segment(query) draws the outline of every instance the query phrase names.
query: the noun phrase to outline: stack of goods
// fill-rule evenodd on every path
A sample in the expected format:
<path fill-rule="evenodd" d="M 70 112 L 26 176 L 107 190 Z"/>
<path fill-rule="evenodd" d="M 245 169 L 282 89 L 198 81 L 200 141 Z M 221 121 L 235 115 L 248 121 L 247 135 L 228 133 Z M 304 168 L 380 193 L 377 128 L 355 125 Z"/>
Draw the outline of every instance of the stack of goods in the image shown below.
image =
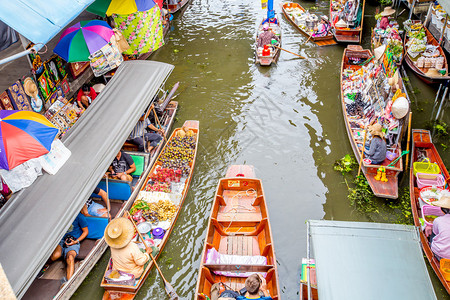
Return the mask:
<path fill-rule="evenodd" d="M 436 75 L 445 75 L 446 73 L 445 59 L 439 48 L 441 48 L 437 45 L 433 45 L 427 38 L 426 30 L 421 23 L 416 23 L 412 24 L 405 21 L 405 27 L 407 35 L 409 39 L 406 45 L 407 49 L 407 53 L 411 59 L 415 66 L 425 73 L 431 69 L 435 69 L 438 71 Z"/>
<path fill-rule="evenodd" d="M 360 5 L 360 1 L 344 0 L 332 0 L 331 3 L 331 20 L 330 20 L 335 27 L 346 27 L 350 28 L 359 26 L 357 21 L 358 11 Z"/>
<path fill-rule="evenodd" d="M 374 49 L 380 47 L 378 46 L 386 45 L 386 49 L 387 49 L 392 53 L 394 60 L 397 64 L 400 64 L 402 60 L 403 43 L 398 30 L 398 25 L 396 26 L 392 27 L 389 27 L 385 30 L 379 28 L 375 28 L 372 43 Z"/>
<path fill-rule="evenodd" d="M 299 27 L 301 29 L 310 35 L 314 33 L 314 29 L 318 24 L 319 19 L 317 15 L 313 14 L 311 14 L 307 11 L 302 10 L 300 7 L 290 7 L 292 8 L 287 8 L 285 9 L 289 16 Z"/>

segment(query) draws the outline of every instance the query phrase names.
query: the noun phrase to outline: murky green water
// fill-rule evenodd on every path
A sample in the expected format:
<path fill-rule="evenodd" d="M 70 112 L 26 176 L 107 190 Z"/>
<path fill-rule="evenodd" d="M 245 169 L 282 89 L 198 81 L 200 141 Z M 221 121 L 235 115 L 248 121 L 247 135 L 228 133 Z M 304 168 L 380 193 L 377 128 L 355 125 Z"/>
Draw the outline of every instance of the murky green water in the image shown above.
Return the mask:
<path fill-rule="evenodd" d="M 194 0 L 182 16 L 176 16 L 166 46 L 151 58 L 176 65 L 168 85 L 180 81 L 179 110 L 175 127 L 180 127 L 186 118 L 200 120 L 200 145 L 194 177 L 180 217 L 159 261 L 162 271 L 183 299 L 193 299 L 199 264 L 210 208 L 218 179 L 224 175 L 229 164 L 254 164 L 258 178 L 262 178 L 267 198 L 277 257 L 282 299 L 298 299 L 300 262 L 306 254 L 306 219 L 323 219 L 369 221 L 374 217 L 355 213 L 347 200 L 347 188 L 340 173 L 333 171 L 332 166 L 335 161 L 351 151 L 343 121 L 339 95 L 339 72 L 344 46 L 320 48 L 309 42 L 280 15 L 283 28 L 283 48 L 309 58 L 305 61 L 283 51 L 277 65 L 269 68 L 261 68 L 254 65 L 253 48 L 255 26 L 263 14 L 258 1 L 244 3 L 240 1 Z M 418 129 L 429 119 L 436 88 L 428 87 L 409 72 L 411 83 L 421 91 L 415 95 L 413 126 Z M 100 299 L 104 291 L 98 286 L 110 253 L 106 254 L 75 295 L 73 299 Z M 154 268 L 137 299 L 166 299 L 162 282 Z M 366 7 L 364 47 L 369 45 L 374 7 Z M 320 12 L 327 13 L 328 1 L 300 3 L 306 7 L 318 6 Z M 432 273 L 439 298 L 447 294 Z M 448 166 L 450 154 L 439 147 Z M 279 7 L 280 1 L 275 1 L 275 7 Z"/>

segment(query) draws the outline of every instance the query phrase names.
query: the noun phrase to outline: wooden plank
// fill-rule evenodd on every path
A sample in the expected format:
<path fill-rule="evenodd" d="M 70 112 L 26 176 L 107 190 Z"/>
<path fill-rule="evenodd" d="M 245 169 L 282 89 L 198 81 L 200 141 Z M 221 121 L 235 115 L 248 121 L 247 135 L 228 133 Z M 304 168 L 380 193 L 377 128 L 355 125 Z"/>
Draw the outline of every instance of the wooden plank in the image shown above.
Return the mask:
<path fill-rule="evenodd" d="M 257 237 L 255 236 L 250 237 L 252 238 L 252 244 L 253 242 L 252 251 L 252 255 L 260 255 L 260 251 Z"/>
<path fill-rule="evenodd" d="M 248 243 L 247 251 L 247 255 L 253 255 L 253 237 L 246 237 L 247 239 L 247 245 Z"/>
<path fill-rule="evenodd" d="M 237 255 L 243 255 L 243 236 L 238 236 L 237 239 L 237 245 L 238 247 L 237 251 Z"/>
<path fill-rule="evenodd" d="M 233 236 L 229 236 L 227 237 L 228 243 L 227 254 L 232 254 L 233 248 Z"/>
<path fill-rule="evenodd" d="M 222 238 L 221 236 L 220 244 L 218 250 L 219 254 L 220 253 L 226 254 L 227 252 L 228 243 L 227 236 L 223 236 Z"/>
<path fill-rule="evenodd" d="M 271 265 L 257 265 L 239 264 L 241 265 L 235 264 L 204 264 L 203 266 L 207 268 L 212 271 L 229 271 L 250 272 L 267 272 L 275 266 Z"/>
<path fill-rule="evenodd" d="M 248 237 L 244 236 L 242 236 L 242 255 L 248 255 Z"/>
<path fill-rule="evenodd" d="M 238 237 L 236 236 L 231 237 L 233 238 L 233 244 L 232 253 L 233 255 L 237 255 L 238 251 L 238 243 L 237 239 Z"/>

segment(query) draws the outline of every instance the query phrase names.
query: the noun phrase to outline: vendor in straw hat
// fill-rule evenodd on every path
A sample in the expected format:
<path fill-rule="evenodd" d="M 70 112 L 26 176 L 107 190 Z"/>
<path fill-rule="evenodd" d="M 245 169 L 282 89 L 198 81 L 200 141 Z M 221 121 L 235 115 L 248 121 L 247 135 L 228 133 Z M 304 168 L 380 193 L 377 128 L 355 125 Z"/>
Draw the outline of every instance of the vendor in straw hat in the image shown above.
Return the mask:
<path fill-rule="evenodd" d="M 145 253 L 141 252 L 137 244 L 131 241 L 135 233 L 134 227 L 131 221 L 127 218 L 121 217 L 122 218 L 117 218 L 111 221 L 106 228 L 104 234 L 106 243 L 110 246 L 111 250 L 112 268 L 115 270 L 122 271 L 134 275 L 137 279 L 142 275 L 145 265 L 150 260 L 149 253 L 153 250 L 149 247 Z"/>
<path fill-rule="evenodd" d="M 441 209 L 444 215 L 439 217 L 434 220 L 432 227 L 432 232 L 429 238 L 431 245 L 431 249 L 436 258 L 440 260 L 443 258 L 450 259 L 450 192 L 444 191 L 440 199 L 432 203 L 433 205 L 441 207 Z"/>
<path fill-rule="evenodd" d="M 384 30 L 386 30 L 389 25 L 389 16 L 395 13 L 395 9 L 394 9 L 391 7 L 385 7 L 385 8 L 381 14 L 380 14 L 382 17 L 380 21 L 380 28 Z"/>
<path fill-rule="evenodd" d="M 387 146 L 384 138 L 385 134 L 382 127 L 379 123 L 377 123 L 368 127 L 368 132 L 371 134 L 372 138 L 369 144 L 365 146 L 365 157 L 371 160 L 373 164 L 382 164 L 386 157 Z"/>

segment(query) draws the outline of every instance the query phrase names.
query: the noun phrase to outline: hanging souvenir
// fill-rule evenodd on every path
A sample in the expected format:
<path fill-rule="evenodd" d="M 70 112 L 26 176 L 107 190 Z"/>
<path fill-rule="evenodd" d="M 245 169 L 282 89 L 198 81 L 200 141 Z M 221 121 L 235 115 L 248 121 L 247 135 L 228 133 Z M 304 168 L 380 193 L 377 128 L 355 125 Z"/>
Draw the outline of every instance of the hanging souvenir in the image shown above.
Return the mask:
<path fill-rule="evenodd" d="M 67 75 L 66 66 L 65 62 L 63 61 L 61 57 L 57 56 L 54 56 L 54 60 L 56 63 L 57 68 L 60 76 L 60 78 L 64 78 Z"/>
<path fill-rule="evenodd" d="M 70 91 L 70 87 L 67 81 L 67 78 L 64 78 L 61 83 L 61 87 L 64 94 L 67 95 Z"/>
<path fill-rule="evenodd" d="M 27 110 L 31 111 L 32 109 L 27 96 L 24 91 L 23 87 L 20 81 L 16 81 L 13 85 L 8 88 L 8 92 L 12 103 L 14 107 L 14 109 L 19 110 Z"/>
<path fill-rule="evenodd" d="M 38 81 L 38 85 L 42 95 L 43 95 L 44 100 L 47 100 L 54 90 L 54 86 L 52 81 L 49 77 L 48 72 L 44 67 L 44 72 L 39 76 Z"/>
<path fill-rule="evenodd" d="M 60 82 L 61 78 L 59 73 L 58 70 L 55 60 L 51 59 L 46 64 L 48 71 L 49 69 L 49 74 L 55 84 Z"/>
<path fill-rule="evenodd" d="M 44 68 L 41 58 L 36 52 L 32 52 L 28 55 L 31 62 L 33 71 L 36 75 L 36 76 L 41 74 L 43 72 Z M 35 44 L 31 43 L 27 46 L 27 50 L 28 49 L 34 46 L 34 45 Z"/>
<path fill-rule="evenodd" d="M 41 112 L 43 108 L 43 102 L 39 94 L 38 88 L 36 84 L 32 78 L 31 77 L 27 77 L 24 81 L 23 85 L 25 93 L 30 97 L 31 106 L 34 112 Z"/>
<path fill-rule="evenodd" d="M 14 110 L 14 108 L 9 97 L 7 92 L 5 90 L 4 92 L 0 94 L 0 104 L 2 108 L 2 109 L 9 110 Z"/>

